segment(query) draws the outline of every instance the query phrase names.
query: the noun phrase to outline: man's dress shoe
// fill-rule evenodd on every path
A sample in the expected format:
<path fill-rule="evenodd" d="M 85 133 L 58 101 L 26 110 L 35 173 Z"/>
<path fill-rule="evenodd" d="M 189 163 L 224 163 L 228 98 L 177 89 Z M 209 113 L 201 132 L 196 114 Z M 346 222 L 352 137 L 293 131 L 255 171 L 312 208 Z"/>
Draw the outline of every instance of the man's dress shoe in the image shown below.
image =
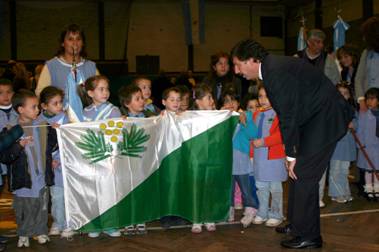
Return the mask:
<path fill-rule="evenodd" d="M 315 248 L 322 248 L 322 239 L 320 235 L 318 238 L 310 239 L 304 239 L 300 237 L 296 237 L 292 239 L 288 240 L 285 240 L 281 242 L 281 246 L 285 247 L 286 248 L 296 249 Z"/>

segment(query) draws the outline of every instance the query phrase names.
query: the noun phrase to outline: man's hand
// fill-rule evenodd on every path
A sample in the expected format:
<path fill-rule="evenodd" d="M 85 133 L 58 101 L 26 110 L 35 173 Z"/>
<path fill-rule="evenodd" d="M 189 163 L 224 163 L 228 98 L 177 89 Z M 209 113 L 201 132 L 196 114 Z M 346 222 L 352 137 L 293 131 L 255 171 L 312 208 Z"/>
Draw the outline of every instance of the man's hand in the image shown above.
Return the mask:
<path fill-rule="evenodd" d="M 296 175 L 294 172 L 294 168 L 296 163 L 296 159 L 292 160 L 294 161 L 290 161 L 286 160 L 286 167 L 289 175 L 293 180 L 297 180 L 297 176 Z"/>

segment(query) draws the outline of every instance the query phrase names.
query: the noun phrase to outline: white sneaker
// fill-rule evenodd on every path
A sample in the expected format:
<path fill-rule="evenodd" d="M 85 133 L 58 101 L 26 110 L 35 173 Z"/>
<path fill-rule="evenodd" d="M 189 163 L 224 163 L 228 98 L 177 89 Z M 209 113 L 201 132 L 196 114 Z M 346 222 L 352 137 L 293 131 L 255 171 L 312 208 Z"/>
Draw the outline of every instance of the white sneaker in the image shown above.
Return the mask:
<path fill-rule="evenodd" d="M 147 233 L 146 225 L 143 223 L 139 224 L 137 224 L 135 230 L 137 235 L 142 235 Z"/>
<path fill-rule="evenodd" d="M 202 224 L 193 224 L 191 230 L 191 232 L 197 234 L 202 232 Z"/>
<path fill-rule="evenodd" d="M 234 207 L 230 207 L 229 213 L 228 222 L 234 222 L 235 218 L 235 211 Z"/>
<path fill-rule="evenodd" d="M 92 238 L 96 238 L 99 237 L 100 233 L 98 232 L 89 232 L 88 235 L 88 237 Z"/>
<path fill-rule="evenodd" d="M 53 236 L 60 235 L 61 232 L 60 231 L 58 227 L 51 227 L 49 233 L 49 235 Z"/>
<path fill-rule="evenodd" d="M 40 235 L 38 236 L 37 237 L 38 243 L 40 244 L 44 244 L 48 242 L 49 241 L 51 240 L 49 239 L 48 235 Z"/>
<path fill-rule="evenodd" d="M 110 229 L 112 230 L 107 230 L 102 232 L 104 233 L 111 237 L 119 237 L 121 236 L 121 232 L 120 231 L 115 229 Z"/>
<path fill-rule="evenodd" d="M 262 224 L 268 220 L 266 219 L 264 219 L 259 216 L 256 216 L 252 221 L 252 223 L 258 225 Z"/>
<path fill-rule="evenodd" d="M 256 213 L 256 209 L 255 209 L 251 207 L 246 207 L 244 212 L 244 216 L 240 221 L 245 229 L 246 228 L 253 222 L 253 221 L 255 217 Z"/>
<path fill-rule="evenodd" d="M 29 241 L 29 237 L 21 236 L 19 236 L 19 238 L 17 246 L 18 247 L 20 248 L 24 246 L 27 247 L 31 246 L 30 245 Z"/>
<path fill-rule="evenodd" d="M 282 220 L 278 219 L 270 218 L 266 221 L 265 226 L 270 227 L 274 227 L 279 226 L 282 222 Z"/>
<path fill-rule="evenodd" d="M 213 232 L 216 231 L 216 227 L 215 223 L 204 223 L 204 227 L 205 226 L 207 231 L 209 232 Z"/>
<path fill-rule="evenodd" d="M 319 202 L 319 206 L 320 208 L 324 208 L 326 206 L 324 202 L 321 200 Z"/>
<path fill-rule="evenodd" d="M 72 229 L 68 228 L 64 229 L 61 233 L 61 238 L 72 238 L 74 234 L 74 231 Z"/>

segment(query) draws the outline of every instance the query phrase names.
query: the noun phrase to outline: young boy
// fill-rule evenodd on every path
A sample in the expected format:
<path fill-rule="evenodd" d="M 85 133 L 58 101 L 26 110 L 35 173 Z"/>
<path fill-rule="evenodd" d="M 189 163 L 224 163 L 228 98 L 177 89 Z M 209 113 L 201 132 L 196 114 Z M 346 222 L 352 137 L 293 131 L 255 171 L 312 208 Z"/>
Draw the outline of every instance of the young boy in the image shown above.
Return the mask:
<path fill-rule="evenodd" d="M 16 143 L 4 152 L 7 157 L 5 161 L 9 166 L 10 170 L 9 189 L 14 193 L 14 207 L 16 216 L 17 232 L 19 236 L 18 247 L 29 247 L 29 237 L 36 236 L 39 243 L 44 244 L 49 241 L 47 224 L 48 216 L 48 193 L 45 181 L 45 168 L 44 155 L 45 151 L 42 147 L 42 138 L 46 133 L 46 127 L 27 127 L 30 126 L 36 126 L 35 120 L 36 120 L 39 112 L 38 105 L 38 99 L 33 92 L 26 90 L 21 90 L 13 96 L 12 100 L 13 108 L 19 115 L 18 123 L 24 127 L 24 134 L 20 143 Z M 25 146 L 21 150 L 14 147 L 21 144 Z"/>
<path fill-rule="evenodd" d="M 180 110 L 181 100 L 180 90 L 177 88 L 173 87 L 168 89 L 167 89 L 163 92 L 162 97 L 162 103 L 165 107 L 166 110 L 170 112 L 177 112 Z"/>
<path fill-rule="evenodd" d="M 17 124 L 18 115 L 14 110 L 12 107 L 12 101 L 11 103 L 12 97 L 14 92 L 13 91 L 12 83 L 10 80 L 6 79 L 0 79 L 0 132 L 4 130 L 4 128 L 8 128 Z M 6 165 L 0 163 L 0 194 L 2 191 L 3 180 L 2 176 L 7 174 L 7 169 Z"/>

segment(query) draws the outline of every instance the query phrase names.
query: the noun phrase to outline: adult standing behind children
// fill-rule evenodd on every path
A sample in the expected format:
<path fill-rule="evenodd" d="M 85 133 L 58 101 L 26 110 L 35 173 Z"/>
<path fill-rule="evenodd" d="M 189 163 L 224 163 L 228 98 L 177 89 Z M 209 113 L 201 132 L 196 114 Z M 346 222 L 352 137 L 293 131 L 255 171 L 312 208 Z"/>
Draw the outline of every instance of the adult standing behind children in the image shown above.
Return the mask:
<path fill-rule="evenodd" d="M 304 64 L 302 60 L 292 57 L 270 55 L 259 43 L 251 39 L 247 39 L 236 44 L 232 51 L 232 55 L 235 72 L 250 80 L 256 78 L 263 80 L 264 86 L 272 106 L 279 118 L 280 126 L 288 162 L 287 169 L 291 178 L 289 192 L 288 215 L 290 225 L 283 228 L 278 228 L 277 231 L 285 232 L 290 231 L 294 238 L 282 241 L 281 246 L 291 248 L 301 248 L 322 247 L 322 241 L 320 233 L 320 217 L 318 193 L 318 183 L 333 153 L 337 141 L 346 133 L 348 124 L 352 118 L 352 112 L 347 103 L 327 77 L 323 74 L 321 70 L 308 64 Z"/>
<path fill-rule="evenodd" d="M 82 113 L 83 109 L 82 103 L 78 94 L 78 90 L 77 86 L 84 83 L 87 78 L 99 74 L 96 68 L 96 64 L 92 61 L 84 58 L 87 56 L 86 49 L 86 44 L 84 32 L 77 24 L 71 24 L 64 29 L 61 34 L 59 40 L 59 48 L 55 57 L 47 61 L 43 68 L 35 91 L 38 96 L 45 87 L 52 85 L 63 90 L 65 94 L 64 107 L 68 112 L 69 120 L 72 121 L 82 121 L 83 119 Z"/>
<path fill-rule="evenodd" d="M 334 60 L 324 49 L 324 41 L 326 37 L 325 33 L 321 30 L 317 29 L 311 29 L 307 34 L 307 39 L 306 41 L 307 47 L 301 51 L 299 51 L 293 56 L 301 58 L 305 62 L 309 63 L 323 71 L 326 76 L 336 85 L 340 79 L 340 74 L 337 65 Z"/>

